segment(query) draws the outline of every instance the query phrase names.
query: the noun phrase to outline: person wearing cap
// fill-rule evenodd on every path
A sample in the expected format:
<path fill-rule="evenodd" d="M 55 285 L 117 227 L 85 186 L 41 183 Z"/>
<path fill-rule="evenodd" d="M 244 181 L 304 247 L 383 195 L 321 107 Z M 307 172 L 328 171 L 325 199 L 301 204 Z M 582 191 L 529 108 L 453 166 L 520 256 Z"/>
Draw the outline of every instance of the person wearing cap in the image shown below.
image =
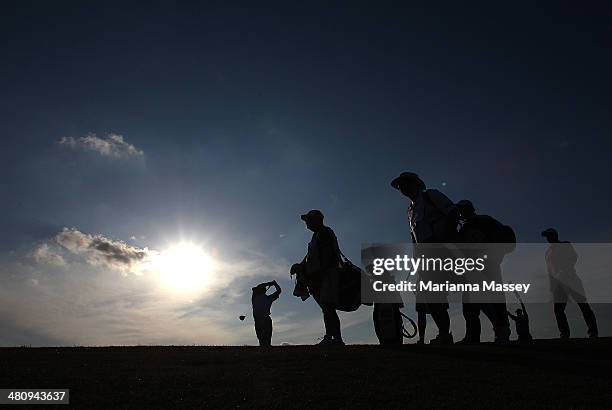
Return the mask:
<path fill-rule="evenodd" d="M 301 216 L 301 220 L 305 222 L 307 229 L 313 232 L 306 256 L 301 263 L 293 266 L 290 272 L 297 273 L 299 281 L 299 273 L 303 273 L 307 287 L 307 292 L 312 295 L 322 311 L 325 330 L 325 334 L 319 345 L 344 345 L 341 334 L 340 321 L 335 307 L 338 301 L 338 279 L 337 270 L 340 265 L 341 258 L 336 236 L 332 229 L 324 224 L 324 217 L 322 211 L 314 209 Z M 296 286 L 295 295 L 304 298 L 303 291 Z"/>
<path fill-rule="evenodd" d="M 270 282 L 262 283 L 252 288 L 252 308 L 256 334 L 259 341 L 259 346 L 271 346 L 271 339 L 273 330 L 270 310 L 272 303 L 278 299 L 282 290 L 275 280 Z M 269 287 L 273 287 L 276 289 L 272 294 L 268 295 L 266 293 Z"/>
<path fill-rule="evenodd" d="M 560 334 L 560 339 L 568 339 L 570 336 L 570 330 L 565 311 L 570 296 L 578 305 L 588 328 L 588 336 L 592 338 L 598 337 L 598 329 L 595 315 L 587 301 L 583 285 L 575 270 L 575 265 L 578 259 L 578 255 L 569 241 L 560 241 L 558 233 L 554 228 L 549 228 L 541 232 L 541 235 L 546 238 L 550 245 L 545 254 L 545 258 L 550 282 L 550 288 L 553 296 L 554 308 L 554 312 Z"/>
<path fill-rule="evenodd" d="M 425 184 L 417 174 L 410 172 L 403 172 L 391 182 L 391 186 L 399 191 L 412 201 L 408 209 L 408 219 L 412 240 L 415 245 L 415 255 L 420 255 L 426 248 L 418 250 L 420 244 L 435 243 L 451 243 L 456 241 L 456 208 L 453 202 L 440 191 L 433 189 L 427 189 Z M 429 342 L 436 344 L 453 344 L 453 338 L 450 332 L 450 318 L 448 314 L 448 307 L 447 295 L 440 292 L 425 294 L 421 292 L 416 292 L 416 305 L 419 333 L 419 343 L 423 343 L 426 324 L 426 314 L 430 314 L 438 328 L 438 336 Z M 433 272 L 427 272 L 428 276 L 434 278 L 437 274 Z M 419 272 L 419 279 L 426 274 Z"/>

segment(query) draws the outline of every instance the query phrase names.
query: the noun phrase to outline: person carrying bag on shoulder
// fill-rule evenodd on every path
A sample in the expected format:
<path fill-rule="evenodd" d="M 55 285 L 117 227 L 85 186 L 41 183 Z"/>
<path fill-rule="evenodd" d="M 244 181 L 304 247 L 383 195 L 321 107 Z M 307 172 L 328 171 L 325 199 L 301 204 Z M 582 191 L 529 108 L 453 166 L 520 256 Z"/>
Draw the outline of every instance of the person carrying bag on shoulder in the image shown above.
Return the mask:
<path fill-rule="evenodd" d="M 308 253 L 301 263 L 292 265 L 291 274 L 297 276 L 296 286 L 293 294 L 306 300 L 311 294 L 322 310 L 325 329 L 325 334 L 319 345 L 344 345 L 341 334 L 340 321 L 336 309 L 339 303 L 341 256 L 336 236 L 332 229 L 324 225 L 323 220 L 324 216 L 320 210 L 311 210 L 300 217 L 305 223 L 307 228 L 313 232 L 312 238 L 308 246 Z"/>

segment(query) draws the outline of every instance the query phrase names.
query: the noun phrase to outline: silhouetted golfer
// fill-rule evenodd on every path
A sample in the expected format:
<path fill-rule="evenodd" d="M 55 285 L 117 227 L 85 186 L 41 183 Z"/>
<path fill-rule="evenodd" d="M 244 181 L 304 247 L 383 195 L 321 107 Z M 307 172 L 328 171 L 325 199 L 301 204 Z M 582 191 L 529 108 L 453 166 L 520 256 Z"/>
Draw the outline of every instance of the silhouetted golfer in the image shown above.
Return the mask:
<path fill-rule="evenodd" d="M 271 346 L 271 340 L 273 327 L 270 315 L 270 309 L 273 302 L 279 298 L 281 292 L 281 288 L 275 280 L 270 282 L 262 283 L 252 288 L 252 307 L 256 333 L 260 346 Z M 266 294 L 268 288 L 273 286 L 276 290 L 270 295 Z"/>
<path fill-rule="evenodd" d="M 517 335 L 520 342 L 528 342 L 532 341 L 532 337 L 530 333 L 529 324 L 529 319 L 527 311 L 522 301 L 519 297 L 519 301 L 521 305 L 521 309 L 516 309 L 516 315 L 514 315 L 508 311 L 507 313 L 510 318 L 515 322 L 516 330 Z"/>
<path fill-rule="evenodd" d="M 338 269 L 341 261 L 340 252 L 336 236 L 332 229 L 324 225 L 323 221 L 324 217 L 320 210 L 311 210 L 300 217 L 305 223 L 307 228 L 313 232 L 312 238 L 308 246 L 308 253 L 302 262 L 293 266 L 291 272 L 297 274 L 298 281 L 294 294 L 304 300 L 308 293 L 313 295 L 315 300 L 322 310 L 325 329 L 325 335 L 318 345 L 344 345 L 341 334 L 340 321 L 335 307 L 338 302 Z M 304 290 L 304 284 L 308 286 Z"/>
<path fill-rule="evenodd" d="M 483 250 L 476 250 L 475 258 L 481 256 L 477 253 L 484 251 L 488 256 L 485 270 L 481 272 L 473 271 L 465 274 L 463 278 L 472 283 L 478 283 L 483 280 L 492 281 L 499 283 L 503 282 L 501 268 L 501 264 L 505 255 L 505 246 L 501 244 L 507 241 L 515 242 L 514 234 L 511 228 L 505 226 L 491 216 L 477 214 L 471 200 L 462 200 L 457 203 L 457 208 L 461 225 L 458 237 L 460 242 L 466 243 L 487 244 Z M 469 292 L 462 293 L 462 310 L 466 327 L 465 337 L 458 343 L 465 344 L 475 344 L 480 343 L 481 330 L 480 315 L 481 310 L 487 316 L 493 327 L 497 344 L 509 341 L 510 331 L 510 326 L 507 314 L 506 302 L 504 294 Z M 504 236 L 510 230 L 509 238 Z M 467 247 L 465 251 L 470 251 Z"/>
<path fill-rule="evenodd" d="M 426 189 L 426 185 L 417 174 L 410 172 L 403 172 L 391 182 L 391 186 L 399 191 L 412 201 L 408 209 L 408 217 L 412 240 L 415 245 L 415 256 L 429 251 L 425 248 L 419 250 L 419 244 L 434 243 L 451 243 L 455 241 L 456 228 L 455 207 L 452 201 L 441 192 L 433 189 Z M 425 295 L 421 292 L 416 292 L 416 306 L 419 335 L 419 343 L 423 343 L 426 329 L 426 314 L 430 314 L 438 328 L 438 335 L 429 343 L 438 344 L 453 344 L 453 339 L 450 330 L 450 319 L 448 313 L 448 305 L 447 294 L 440 292 Z M 436 275 L 435 271 L 426 273 L 430 278 Z M 424 273 L 420 272 L 418 277 L 422 277 Z"/>
<path fill-rule="evenodd" d="M 555 315 L 560 334 L 560 339 L 568 339 L 570 336 L 570 330 L 565 311 L 569 296 L 577 303 L 582 313 L 588 329 L 588 336 L 592 338 L 598 337 L 598 329 L 595 316 L 590 306 L 587 302 L 586 294 L 581 280 L 578 276 L 575 269 L 575 265 L 578 259 L 578 255 L 569 241 L 559 241 L 558 232 L 553 228 L 548 228 L 540 234 L 551 244 L 545 253 L 545 257 L 550 283 L 550 287 L 553 297 Z"/>

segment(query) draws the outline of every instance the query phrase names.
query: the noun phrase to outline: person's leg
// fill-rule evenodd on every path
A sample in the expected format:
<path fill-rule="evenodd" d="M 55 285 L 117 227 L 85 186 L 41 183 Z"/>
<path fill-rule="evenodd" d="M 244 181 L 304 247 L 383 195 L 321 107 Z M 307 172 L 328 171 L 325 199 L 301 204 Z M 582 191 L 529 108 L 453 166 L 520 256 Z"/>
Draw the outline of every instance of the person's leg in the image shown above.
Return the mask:
<path fill-rule="evenodd" d="M 589 337 L 598 337 L 598 328 L 595 315 L 589 304 L 586 302 L 582 302 L 578 304 L 588 328 L 588 333 Z"/>
<path fill-rule="evenodd" d="M 448 304 L 442 303 L 434 303 L 428 304 L 429 310 L 432 317 L 438 328 L 438 335 L 436 339 L 440 341 L 444 341 L 446 343 L 448 339 L 453 337 L 450 334 L 450 318 L 448 314 Z"/>
<path fill-rule="evenodd" d="M 267 332 L 266 326 L 264 318 L 254 318 L 255 329 L 257 338 L 258 338 L 259 344 L 261 346 L 266 346 L 267 340 L 266 334 Z"/>
<path fill-rule="evenodd" d="M 565 310 L 567 303 L 557 302 L 559 303 L 554 303 L 554 311 L 557 323 L 561 338 L 570 338 L 570 330 L 566 315 Z"/>
<path fill-rule="evenodd" d="M 326 318 L 324 309 L 320 299 L 320 294 L 316 288 L 314 293 L 313 291 L 313 297 L 315 301 L 323 313 L 323 320 L 325 331 L 324 339 L 331 339 L 330 329 L 328 329 L 328 324 Z"/>
<path fill-rule="evenodd" d="M 264 321 L 264 330 L 263 328 L 264 334 L 263 334 L 265 345 L 267 346 L 271 346 L 272 331 L 273 331 L 272 325 L 272 321 L 270 316 L 267 316 Z"/>
<path fill-rule="evenodd" d="M 465 322 L 466 331 L 465 336 L 462 342 L 465 343 L 479 343 L 480 341 L 481 326 L 480 319 L 480 309 L 479 304 L 475 303 L 464 303 L 462 307 L 463 315 Z"/>
<path fill-rule="evenodd" d="M 490 293 L 487 296 L 487 303 L 482 304 L 483 310 L 491 322 L 493 326 L 496 342 L 508 342 L 511 334 L 509 319 L 507 313 L 506 299 L 504 294 Z M 503 283 L 503 280 L 501 266 L 502 259 L 493 264 L 492 264 L 487 271 L 487 276 L 489 280 L 493 280 L 497 283 Z"/>
<path fill-rule="evenodd" d="M 419 345 L 424 343 L 427 324 L 427 319 L 426 314 L 427 316 L 424 305 L 423 307 L 417 307 L 417 325 L 419 337 L 419 342 L 418 340 Z"/>
<path fill-rule="evenodd" d="M 326 335 L 330 336 L 334 339 L 340 341 L 342 340 L 341 333 L 340 321 L 336 310 L 332 307 L 328 305 L 323 305 L 322 308 L 324 320 L 326 331 Z"/>
<path fill-rule="evenodd" d="M 499 322 L 499 329 L 498 333 L 501 341 L 509 341 L 511 333 L 510 324 L 509 318 L 507 314 L 507 306 L 505 302 L 501 303 L 497 303 L 496 311 Z"/>
<path fill-rule="evenodd" d="M 505 342 L 509 341 L 511 331 L 505 303 L 486 303 L 482 305 L 483 311 L 493 326 L 496 342 Z"/>
<path fill-rule="evenodd" d="M 430 344 L 435 344 L 440 343 L 447 344 L 452 343 L 452 336 L 449 332 L 450 328 L 450 318 L 448 314 L 448 292 L 425 291 L 416 293 L 421 299 L 427 303 L 427 311 L 431 316 L 438 329 L 438 334 L 435 338 L 430 340 Z M 438 271 L 429 271 L 422 277 L 419 278 L 422 280 L 431 281 L 435 284 L 444 284 L 449 277 L 448 273 L 442 270 Z M 433 248 L 423 252 L 425 257 L 429 257 L 444 258 L 447 252 L 444 248 Z"/>
<path fill-rule="evenodd" d="M 335 339 L 339 341 L 342 340 L 340 327 L 340 323 L 339 318 L 335 309 L 321 302 L 320 295 L 319 291 L 313 294 L 315 300 L 321 309 L 323 314 L 323 320 L 325 329 L 325 333 L 324 340 L 330 340 Z"/>

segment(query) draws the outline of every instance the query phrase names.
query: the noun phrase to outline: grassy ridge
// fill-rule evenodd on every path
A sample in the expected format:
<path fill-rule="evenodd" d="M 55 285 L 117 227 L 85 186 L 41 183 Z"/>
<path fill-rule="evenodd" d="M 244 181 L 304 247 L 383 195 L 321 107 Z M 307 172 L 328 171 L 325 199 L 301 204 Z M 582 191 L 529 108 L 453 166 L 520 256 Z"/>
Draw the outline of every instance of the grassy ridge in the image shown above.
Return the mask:
<path fill-rule="evenodd" d="M 538 341 L 532 345 L 428 346 L 404 346 L 398 349 L 385 349 L 378 346 L 352 346 L 324 349 L 312 346 L 275 347 L 264 349 L 253 347 L 185 347 L 13 348 L 0 348 L 1 375 L 0 384 L 3 388 L 71 388 L 71 404 L 81 407 L 110 408 L 149 407 L 220 407 L 225 408 L 264 407 L 403 408 L 415 406 L 428 408 L 573 407 L 609 407 L 612 402 L 612 339 L 576 340 L 566 343 L 555 341 Z"/>

